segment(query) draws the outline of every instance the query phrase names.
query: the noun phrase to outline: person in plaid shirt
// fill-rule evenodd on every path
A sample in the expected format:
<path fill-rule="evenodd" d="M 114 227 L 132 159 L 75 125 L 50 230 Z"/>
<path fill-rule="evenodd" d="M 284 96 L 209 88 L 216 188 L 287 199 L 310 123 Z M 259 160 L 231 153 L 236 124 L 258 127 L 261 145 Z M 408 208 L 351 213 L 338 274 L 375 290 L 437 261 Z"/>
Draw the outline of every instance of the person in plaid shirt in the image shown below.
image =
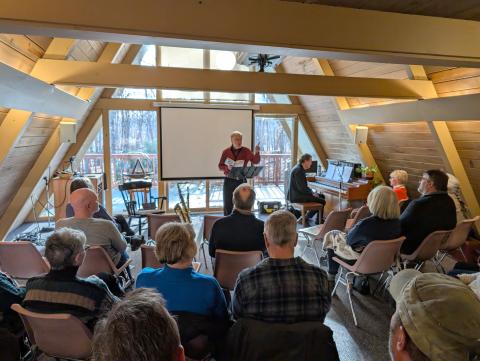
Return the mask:
<path fill-rule="evenodd" d="M 265 224 L 264 234 L 266 247 L 270 257 L 265 259 L 255 266 L 242 271 L 237 279 L 232 301 L 233 316 L 237 319 L 248 318 L 267 322 L 294 323 L 308 321 L 318 321 L 323 322 L 331 304 L 327 275 L 323 270 L 306 262 L 300 257 L 294 257 L 294 249 L 297 243 L 296 219 L 290 212 L 281 210 L 274 213 L 269 217 Z"/>

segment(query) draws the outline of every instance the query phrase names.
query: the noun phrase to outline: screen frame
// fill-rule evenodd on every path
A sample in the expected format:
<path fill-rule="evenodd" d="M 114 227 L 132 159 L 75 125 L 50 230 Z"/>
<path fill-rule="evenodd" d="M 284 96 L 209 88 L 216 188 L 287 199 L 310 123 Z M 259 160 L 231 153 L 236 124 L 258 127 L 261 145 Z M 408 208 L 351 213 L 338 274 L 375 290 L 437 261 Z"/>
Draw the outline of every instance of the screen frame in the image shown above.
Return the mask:
<path fill-rule="evenodd" d="M 215 110 L 243 110 L 241 111 L 250 110 L 251 112 L 251 139 L 250 150 L 252 150 L 255 138 L 255 114 L 253 109 L 237 108 L 227 107 L 229 108 L 209 107 L 203 107 L 187 106 L 183 107 L 175 106 L 160 106 L 158 113 L 158 130 L 159 138 L 160 166 L 158 177 L 160 181 L 175 181 L 198 180 L 217 180 L 226 178 L 225 176 L 211 177 L 204 177 L 200 178 L 196 177 L 173 177 L 163 178 L 163 163 L 162 132 L 162 108 L 175 109 L 181 108 L 182 109 L 193 109 L 200 110 L 204 109 Z"/>

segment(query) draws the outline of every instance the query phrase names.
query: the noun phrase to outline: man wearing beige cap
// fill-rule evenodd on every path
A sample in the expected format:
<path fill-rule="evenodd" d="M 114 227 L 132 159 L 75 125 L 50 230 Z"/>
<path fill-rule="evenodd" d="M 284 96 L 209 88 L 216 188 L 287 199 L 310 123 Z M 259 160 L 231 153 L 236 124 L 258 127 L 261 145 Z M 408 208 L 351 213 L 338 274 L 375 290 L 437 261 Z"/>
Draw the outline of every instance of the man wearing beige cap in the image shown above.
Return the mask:
<path fill-rule="evenodd" d="M 480 352 L 480 302 L 468 286 L 456 279 L 443 274 L 431 273 L 424 274 L 412 269 L 407 269 L 398 273 L 392 280 L 389 290 L 397 305 L 396 313 L 392 316 L 390 331 L 390 352 L 392 361 L 467 361 Z"/>

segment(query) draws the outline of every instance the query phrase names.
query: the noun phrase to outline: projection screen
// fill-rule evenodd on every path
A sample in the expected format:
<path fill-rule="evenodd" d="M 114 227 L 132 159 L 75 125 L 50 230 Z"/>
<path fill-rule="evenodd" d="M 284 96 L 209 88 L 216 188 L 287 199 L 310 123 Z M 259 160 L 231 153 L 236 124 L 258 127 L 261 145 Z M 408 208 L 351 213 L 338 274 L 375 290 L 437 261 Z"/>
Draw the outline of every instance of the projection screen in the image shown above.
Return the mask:
<path fill-rule="evenodd" d="M 253 136 L 253 111 L 249 109 L 225 109 L 161 107 L 160 111 L 161 173 L 162 180 L 209 179 L 223 178 L 223 174 L 218 168 L 218 164 L 222 151 L 230 145 L 230 135 L 233 131 L 237 130 L 243 133 L 243 145 L 251 149 Z"/>

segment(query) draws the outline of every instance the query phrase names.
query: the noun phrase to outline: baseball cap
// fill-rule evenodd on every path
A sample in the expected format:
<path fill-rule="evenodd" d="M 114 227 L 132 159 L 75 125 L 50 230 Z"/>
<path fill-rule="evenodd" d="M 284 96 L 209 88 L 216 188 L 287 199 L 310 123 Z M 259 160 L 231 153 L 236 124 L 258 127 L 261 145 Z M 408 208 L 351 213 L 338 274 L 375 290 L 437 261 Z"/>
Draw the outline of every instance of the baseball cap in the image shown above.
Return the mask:
<path fill-rule="evenodd" d="M 404 327 L 410 338 L 419 349 L 423 353 L 431 360 L 440 361 L 467 361 L 471 354 L 480 353 L 480 302 L 470 288 L 459 280 L 443 274 L 433 273 L 422 273 L 412 269 L 408 269 L 400 272 L 392 278 L 389 290 L 397 305 L 397 311 Z"/>

